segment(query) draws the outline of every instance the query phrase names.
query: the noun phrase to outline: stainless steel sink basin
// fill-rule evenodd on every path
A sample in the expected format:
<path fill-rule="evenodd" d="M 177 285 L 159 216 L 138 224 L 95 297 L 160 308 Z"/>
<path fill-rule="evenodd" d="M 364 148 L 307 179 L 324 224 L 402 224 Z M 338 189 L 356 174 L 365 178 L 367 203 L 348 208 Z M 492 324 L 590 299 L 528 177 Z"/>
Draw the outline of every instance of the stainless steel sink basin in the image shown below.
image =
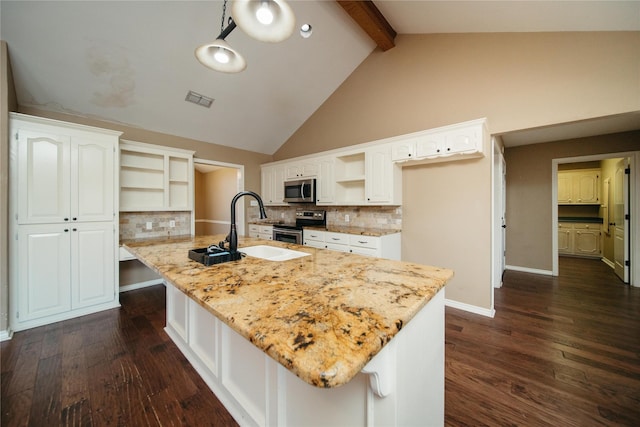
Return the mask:
<path fill-rule="evenodd" d="M 265 245 L 257 245 L 254 246 L 239 248 L 238 251 L 244 253 L 248 256 L 264 259 L 270 261 L 286 261 L 310 255 L 309 253 L 302 252 L 283 248 Z"/>

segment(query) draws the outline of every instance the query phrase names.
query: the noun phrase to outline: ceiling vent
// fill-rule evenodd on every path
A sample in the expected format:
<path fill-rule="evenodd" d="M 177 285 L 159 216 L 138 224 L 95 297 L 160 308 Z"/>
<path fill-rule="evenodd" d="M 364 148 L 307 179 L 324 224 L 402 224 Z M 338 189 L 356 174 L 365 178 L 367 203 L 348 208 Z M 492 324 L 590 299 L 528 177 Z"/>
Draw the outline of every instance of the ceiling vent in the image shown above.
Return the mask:
<path fill-rule="evenodd" d="M 186 96 L 185 100 L 192 103 L 208 108 L 210 108 L 211 105 L 214 99 L 209 97 L 207 97 L 192 91 L 189 91 Z"/>

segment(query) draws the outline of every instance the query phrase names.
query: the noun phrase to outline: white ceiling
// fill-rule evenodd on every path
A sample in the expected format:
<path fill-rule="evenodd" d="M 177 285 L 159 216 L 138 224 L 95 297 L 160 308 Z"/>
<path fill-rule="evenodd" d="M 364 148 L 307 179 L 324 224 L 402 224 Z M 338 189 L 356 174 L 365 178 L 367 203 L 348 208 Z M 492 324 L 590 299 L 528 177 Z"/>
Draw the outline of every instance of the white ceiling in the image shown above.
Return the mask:
<path fill-rule="evenodd" d="M 0 37 L 7 42 L 20 105 L 90 117 L 193 139 L 269 154 L 274 153 L 334 91 L 376 46 L 335 1 L 290 1 L 299 25 L 309 22 L 313 27 L 313 36 L 306 40 L 295 34 L 283 43 L 271 44 L 254 41 L 237 28 L 226 38 L 227 42 L 242 53 L 248 63 L 247 70 L 238 74 L 224 74 L 207 69 L 196 60 L 193 52 L 197 46 L 213 40 L 220 32 L 222 1 L 1 1 L 0 6 Z M 490 32 L 513 31 L 583 31 L 640 30 L 640 1 L 378 1 L 374 2 L 398 33 Z M 216 99 L 209 110 L 183 101 L 189 89 Z M 518 134 L 504 135 L 505 143 L 528 143 L 537 135 L 530 130 L 518 138 Z M 615 128 L 622 123 L 607 121 L 609 131 L 629 130 Z M 544 136 L 553 137 L 554 128 L 544 128 Z M 592 122 L 588 132 L 601 132 Z"/>

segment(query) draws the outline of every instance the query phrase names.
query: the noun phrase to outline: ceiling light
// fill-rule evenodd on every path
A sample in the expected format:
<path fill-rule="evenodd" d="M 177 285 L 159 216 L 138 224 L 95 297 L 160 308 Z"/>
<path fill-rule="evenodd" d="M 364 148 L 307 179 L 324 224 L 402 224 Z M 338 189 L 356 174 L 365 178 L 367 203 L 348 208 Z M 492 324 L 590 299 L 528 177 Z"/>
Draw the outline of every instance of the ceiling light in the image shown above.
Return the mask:
<path fill-rule="evenodd" d="M 214 70 L 229 73 L 234 73 L 242 71 L 246 68 L 246 62 L 240 53 L 233 49 L 223 38 L 219 38 L 212 42 L 201 46 L 196 49 L 195 54 L 198 60 L 205 66 Z"/>
<path fill-rule="evenodd" d="M 232 15 L 234 20 L 241 29 L 250 36 L 260 41 L 271 42 L 279 42 L 288 38 L 293 32 L 295 28 L 295 17 L 293 12 L 289 5 L 283 0 L 235 0 L 232 4 Z"/>
<path fill-rule="evenodd" d="M 303 24 L 300 29 L 300 35 L 304 38 L 308 38 L 311 36 L 312 32 L 312 26 L 309 24 Z"/>
<path fill-rule="evenodd" d="M 236 28 L 236 24 L 230 17 L 228 26 L 224 28 L 226 9 L 226 4 L 227 0 L 224 0 L 223 11 L 221 26 L 221 31 L 216 40 L 210 43 L 199 46 L 195 51 L 196 58 L 205 66 L 216 71 L 231 73 L 236 73 L 242 71 L 246 68 L 246 62 L 240 53 L 231 47 L 224 39 Z"/>

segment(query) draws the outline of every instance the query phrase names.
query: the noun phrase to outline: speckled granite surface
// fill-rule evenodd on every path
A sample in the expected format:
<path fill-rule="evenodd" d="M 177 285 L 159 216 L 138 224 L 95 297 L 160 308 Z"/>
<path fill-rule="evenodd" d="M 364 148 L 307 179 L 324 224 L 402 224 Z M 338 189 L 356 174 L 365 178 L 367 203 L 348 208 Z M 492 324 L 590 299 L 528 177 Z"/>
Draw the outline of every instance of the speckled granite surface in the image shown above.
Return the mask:
<path fill-rule="evenodd" d="M 223 240 L 223 235 L 159 241 L 122 242 L 135 256 L 228 325 L 306 382 L 319 387 L 335 387 L 346 383 L 357 374 L 372 357 L 440 290 L 453 275 L 451 270 L 283 243 L 243 237 L 239 238 L 239 247 L 265 244 L 303 251 L 312 255 L 283 262 L 275 262 L 249 257 L 237 261 L 206 267 L 189 259 L 187 251 Z"/>

